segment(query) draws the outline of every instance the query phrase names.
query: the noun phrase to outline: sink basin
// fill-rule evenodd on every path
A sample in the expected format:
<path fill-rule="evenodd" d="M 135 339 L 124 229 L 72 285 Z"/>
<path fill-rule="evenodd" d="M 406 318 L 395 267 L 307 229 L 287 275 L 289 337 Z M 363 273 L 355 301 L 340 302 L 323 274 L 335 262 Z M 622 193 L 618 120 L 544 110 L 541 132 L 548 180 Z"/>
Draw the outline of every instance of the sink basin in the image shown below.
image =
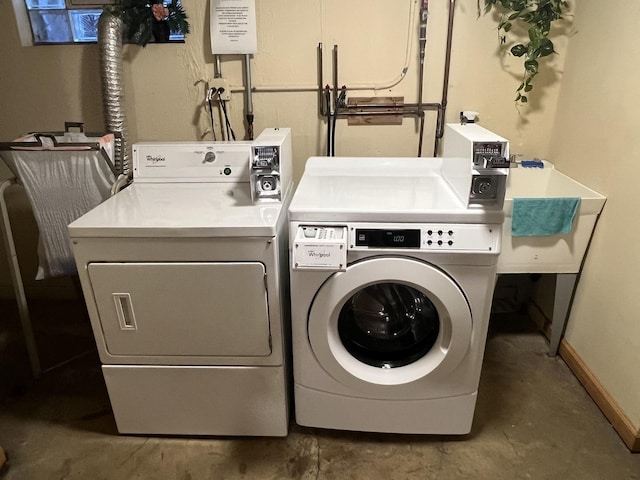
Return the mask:
<path fill-rule="evenodd" d="M 502 249 L 498 261 L 498 273 L 578 273 L 597 219 L 606 201 L 604 196 L 555 169 L 552 163 L 543 161 L 544 168 L 529 168 L 521 167 L 510 170 L 503 209 L 505 214 L 502 239 Z M 580 206 L 570 233 L 535 237 L 513 237 L 511 233 L 513 198 L 561 198 L 564 197 L 581 197 Z"/>

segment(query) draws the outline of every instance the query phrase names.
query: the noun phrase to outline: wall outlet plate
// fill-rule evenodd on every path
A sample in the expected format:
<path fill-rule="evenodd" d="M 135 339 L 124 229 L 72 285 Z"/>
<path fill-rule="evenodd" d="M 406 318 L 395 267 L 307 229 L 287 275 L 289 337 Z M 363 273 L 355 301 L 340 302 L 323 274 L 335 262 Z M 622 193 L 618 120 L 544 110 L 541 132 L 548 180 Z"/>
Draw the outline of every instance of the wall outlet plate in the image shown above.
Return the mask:
<path fill-rule="evenodd" d="M 213 95 L 213 100 L 216 101 L 220 100 L 220 98 L 225 101 L 231 100 L 231 93 L 228 80 L 224 78 L 220 77 L 216 77 L 209 80 L 208 87 L 209 85 L 209 89 L 217 89 L 222 88 L 223 90 L 219 98 L 217 94 Z"/>

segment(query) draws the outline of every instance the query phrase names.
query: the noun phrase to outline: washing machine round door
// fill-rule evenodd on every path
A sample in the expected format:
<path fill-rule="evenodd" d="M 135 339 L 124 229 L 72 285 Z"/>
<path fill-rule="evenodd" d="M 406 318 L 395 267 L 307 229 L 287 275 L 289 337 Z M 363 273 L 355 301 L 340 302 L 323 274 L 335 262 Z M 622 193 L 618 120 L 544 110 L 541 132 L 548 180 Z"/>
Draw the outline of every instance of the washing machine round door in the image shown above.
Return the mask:
<path fill-rule="evenodd" d="M 472 328 L 471 310 L 464 293 L 453 279 L 435 266 L 410 257 L 371 257 L 349 265 L 345 271 L 335 273 L 321 286 L 311 306 L 308 321 L 309 340 L 317 360 L 327 372 L 339 381 L 353 382 L 355 378 L 371 384 L 384 385 L 397 385 L 409 383 L 427 376 L 446 375 L 458 366 L 470 347 Z"/>

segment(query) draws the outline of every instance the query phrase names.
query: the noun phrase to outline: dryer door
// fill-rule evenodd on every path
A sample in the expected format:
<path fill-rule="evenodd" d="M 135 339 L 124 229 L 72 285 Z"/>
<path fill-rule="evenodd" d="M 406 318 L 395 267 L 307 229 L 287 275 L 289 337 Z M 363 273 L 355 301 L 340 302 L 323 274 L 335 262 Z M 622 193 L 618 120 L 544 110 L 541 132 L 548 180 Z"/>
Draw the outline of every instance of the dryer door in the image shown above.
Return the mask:
<path fill-rule="evenodd" d="M 339 381 L 353 382 L 354 377 L 371 384 L 396 385 L 408 383 L 427 376 L 447 375 L 462 361 L 470 346 L 472 327 L 471 311 L 465 295 L 453 279 L 437 267 L 421 261 L 404 257 L 374 257 L 349 265 L 346 271 L 334 273 L 320 288 L 311 306 L 308 322 L 309 340 L 315 355 L 324 369 Z"/>
<path fill-rule="evenodd" d="M 88 272 L 99 315 L 101 332 L 109 355 L 145 356 L 268 356 L 271 352 L 268 301 L 265 280 L 265 266 L 258 262 L 129 263 L 89 263 Z"/>

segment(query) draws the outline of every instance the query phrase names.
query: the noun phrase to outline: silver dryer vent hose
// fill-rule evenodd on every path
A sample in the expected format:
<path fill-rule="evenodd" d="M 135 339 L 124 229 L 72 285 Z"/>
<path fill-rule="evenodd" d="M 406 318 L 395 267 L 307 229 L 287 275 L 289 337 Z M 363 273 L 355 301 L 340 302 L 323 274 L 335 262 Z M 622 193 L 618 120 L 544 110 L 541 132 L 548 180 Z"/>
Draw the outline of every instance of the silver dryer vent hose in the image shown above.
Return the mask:
<path fill-rule="evenodd" d="M 124 89 L 122 68 L 122 43 L 123 23 L 122 19 L 105 10 L 100 16 L 98 26 L 98 36 L 99 54 L 103 95 L 103 104 L 106 130 L 116 135 L 115 142 L 115 153 L 114 164 L 118 172 L 127 175 L 131 172 L 131 162 L 128 147 L 128 136 L 124 96 Z"/>

